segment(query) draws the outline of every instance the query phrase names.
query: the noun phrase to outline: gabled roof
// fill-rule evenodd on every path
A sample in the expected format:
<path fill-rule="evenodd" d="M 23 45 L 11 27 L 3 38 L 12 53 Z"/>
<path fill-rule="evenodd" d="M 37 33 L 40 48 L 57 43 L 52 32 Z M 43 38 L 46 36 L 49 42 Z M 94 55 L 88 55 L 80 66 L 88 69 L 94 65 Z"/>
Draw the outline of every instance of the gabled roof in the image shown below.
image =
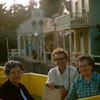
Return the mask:
<path fill-rule="evenodd" d="M 64 0 L 62 1 L 64 5 L 68 11 L 71 11 L 71 0 L 66 1 L 68 0 Z"/>
<path fill-rule="evenodd" d="M 69 0 L 70 1 L 64 0 L 62 0 L 61 5 L 60 3 L 59 11 L 55 14 L 53 16 L 54 18 L 59 16 L 62 15 L 62 11 L 65 7 L 67 10 L 67 11 L 71 12 L 71 1 Z"/>

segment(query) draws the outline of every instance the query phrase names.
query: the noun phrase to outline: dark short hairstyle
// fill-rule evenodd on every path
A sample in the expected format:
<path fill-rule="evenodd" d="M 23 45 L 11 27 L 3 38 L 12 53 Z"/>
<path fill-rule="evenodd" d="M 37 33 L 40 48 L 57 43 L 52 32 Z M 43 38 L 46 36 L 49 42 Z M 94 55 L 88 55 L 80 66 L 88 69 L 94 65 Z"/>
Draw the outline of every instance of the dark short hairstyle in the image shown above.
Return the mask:
<path fill-rule="evenodd" d="M 52 58 L 55 63 L 55 59 L 54 61 L 55 58 L 55 55 L 58 54 L 63 53 L 65 56 L 66 61 L 67 59 L 67 52 L 62 48 L 59 47 L 55 49 L 52 54 Z"/>
<path fill-rule="evenodd" d="M 77 64 L 81 61 L 86 60 L 88 61 L 88 65 L 92 65 L 93 68 L 94 66 L 94 62 L 91 56 L 87 55 L 81 55 L 77 58 L 76 63 L 77 67 L 79 65 Z"/>
<path fill-rule="evenodd" d="M 10 75 L 9 74 L 12 68 L 19 67 L 20 67 L 22 71 L 24 70 L 23 65 L 20 61 L 16 61 L 12 60 L 7 62 L 6 61 L 5 66 L 4 72 L 6 75 Z"/>

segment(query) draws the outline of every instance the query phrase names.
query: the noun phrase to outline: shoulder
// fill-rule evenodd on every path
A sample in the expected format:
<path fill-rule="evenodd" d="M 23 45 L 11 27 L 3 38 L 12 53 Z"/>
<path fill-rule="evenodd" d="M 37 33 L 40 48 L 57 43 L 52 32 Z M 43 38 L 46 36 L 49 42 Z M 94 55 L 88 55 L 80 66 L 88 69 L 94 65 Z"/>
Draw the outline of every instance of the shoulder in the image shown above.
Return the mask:
<path fill-rule="evenodd" d="M 1 88 L 6 88 L 10 86 L 11 85 L 9 81 L 8 80 L 3 84 L 2 84 Z"/>
<path fill-rule="evenodd" d="M 73 82 L 75 84 L 79 83 L 81 80 L 81 75 L 80 75 L 74 79 Z"/>
<path fill-rule="evenodd" d="M 72 71 L 77 71 L 77 68 L 73 66 L 69 66 Z"/>
<path fill-rule="evenodd" d="M 55 72 L 56 71 L 58 67 L 53 67 L 55 68 L 51 68 L 49 71 L 49 73 Z"/>
<path fill-rule="evenodd" d="M 19 83 L 19 87 L 24 91 L 28 91 L 25 86 L 21 83 Z"/>
<path fill-rule="evenodd" d="M 94 71 L 93 74 L 96 76 L 100 77 L 100 74 Z"/>
<path fill-rule="evenodd" d="M 11 84 L 7 81 L 0 87 L 0 93 L 7 93 L 8 92 L 9 94 L 9 89 L 11 92 L 12 88 Z"/>
<path fill-rule="evenodd" d="M 100 74 L 96 72 L 93 72 L 93 78 L 95 78 L 99 80 L 100 80 Z"/>
<path fill-rule="evenodd" d="M 79 87 L 80 89 L 80 87 L 82 83 L 81 84 L 82 81 L 80 79 L 80 75 L 72 81 L 71 85 L 71 89 L 73 89 L 77 90 Z"/>
<path fill-rule="evenodd" d="M 19 83 L 19 85 L 21 88 L 25 88 L 25 86 L 21 83 Z"/>

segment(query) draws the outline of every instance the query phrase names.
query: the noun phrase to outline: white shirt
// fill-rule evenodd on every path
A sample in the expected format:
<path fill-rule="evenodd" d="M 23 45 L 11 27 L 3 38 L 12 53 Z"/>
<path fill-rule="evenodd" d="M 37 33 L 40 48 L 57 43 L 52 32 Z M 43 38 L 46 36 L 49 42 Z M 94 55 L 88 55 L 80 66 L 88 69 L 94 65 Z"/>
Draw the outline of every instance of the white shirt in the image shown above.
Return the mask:
<path fill-rule="evenodd" d="M 64 89 L 69 89 L 69 75 L 70 73 L 70 85 L 72 81 L 72 80 L 76 78 L 78 76 L 78 72 L 76 68 L 75 67 L 66 65 L 66 68 L 63 74 L 60 74 L 60 72 L 58 68 L 58 66 L 54 68 L 50 69 L 49 73 L 48 74 L 47 82 L 45 83 L 54 82 L 55 85 L 63 86 L 66 88 Z M 69 73 L 69 68 L 70 68 L 70 72 Z"/>

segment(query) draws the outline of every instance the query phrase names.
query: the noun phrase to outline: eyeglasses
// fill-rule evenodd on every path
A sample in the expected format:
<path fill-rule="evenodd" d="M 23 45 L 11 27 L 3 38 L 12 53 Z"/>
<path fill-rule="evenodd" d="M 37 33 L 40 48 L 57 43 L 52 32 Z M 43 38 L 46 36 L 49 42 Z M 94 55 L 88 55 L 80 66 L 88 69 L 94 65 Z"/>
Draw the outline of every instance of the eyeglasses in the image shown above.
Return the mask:
<path fill-rule="evenodd" d="M 56 61 L 61 61 L 65 60 L 65 57 L 60 57 L 62 58 L 53 59 Z"/>
<path fill-rule="evenodd" d="M 16 75 L 23 74 L 23 71 L 21 70 L 17 71 L 11 71 L 10 74 L 12 75 Z"/>
<path fill-rule="evenodd" d="M 84 68 L 90 65 L 84 65 L 82 66 L 78 66 L 79 69 Z"/>

